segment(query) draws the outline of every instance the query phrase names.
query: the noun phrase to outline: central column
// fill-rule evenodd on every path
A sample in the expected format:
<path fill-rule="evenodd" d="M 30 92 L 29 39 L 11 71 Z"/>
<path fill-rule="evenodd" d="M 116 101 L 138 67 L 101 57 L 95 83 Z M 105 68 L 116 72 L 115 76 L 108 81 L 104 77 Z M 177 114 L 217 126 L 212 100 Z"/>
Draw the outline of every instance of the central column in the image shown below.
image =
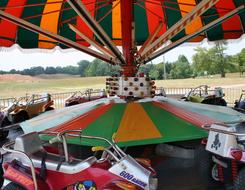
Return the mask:
<path fill-rule="evenodd" d="M 132 52 L 134 45 L 134 41 L 133 32 L 134 28 L 133 23 L 133 17 L 134 17 L 133 13 L 133 9 L 134 3 L 133 5 L 134 0 L 121 0 L 121 16 L 122 28 L 121 26 L 122 34 L 122 42 L 123 54 L 126 60 L 126 65 L 124 65 L 122 66 L 124 75 L 130 77 L 130 76 L 134 76 L 137 71 L 136 72 L 136 67 L 134 64 L 134 56 Z"/>

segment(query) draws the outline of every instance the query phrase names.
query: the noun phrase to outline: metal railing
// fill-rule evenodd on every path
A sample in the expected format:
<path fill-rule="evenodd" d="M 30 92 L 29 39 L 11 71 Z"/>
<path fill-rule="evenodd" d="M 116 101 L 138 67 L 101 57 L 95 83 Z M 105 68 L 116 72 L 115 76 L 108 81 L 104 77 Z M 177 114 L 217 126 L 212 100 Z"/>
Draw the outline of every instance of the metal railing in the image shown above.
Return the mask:
<path fill-rule="evenodd" d="M 235 101 L 239 99 L 241 92 L 242 94 L 242 89 L 236 88 L 227 88 L 223 89 L 225 96 L 224 98 L 230 106 L 233 106 Z M 55 108 L 58 109 L 62 108 L 65 104 L 65 100 L 72 95 L 79 91 L 77 91 L 73 92 L 55 93 L 51 94 L 52 98 L 54 101 Z M 180 98 L 184 95 L 188 93 L 192 88 L 164 88 L 165 92 L 167 96 L 179 99 Z M 15 99 L 14 97 L 9 97 L 11 98 L 6 98 L 0 99 L 0 111 L 5 108 L 9 106 Z M 100 89 L 89 89 L 87 90 L 82 92 L 78 92 L 86 96 L 99 96 L 102 90 Z M 23 98 L 27 98 L 27 100 L 29 96 L 27 95 Z"/>
<path fill-rule="evenodd" d="M 92 96 L 99 96 L 102 90 L 100 89 L 87 89 L 87 90 L 82 92 L 78 91 L 71 92 L 57 93 L 51 93 L 52 100 L 54 100 L 54 103 L 55 109 L 59 109 L 64 107 L 65 105 L 65 100 L 69 97 L 73 95 L 75 93 L 79 93 L 87 97 Z M 16 98 L 12 97 L 10 98 L 6 98 L 0 99 L 0 111 L 1 111 L 5 108 L 9 106 L 13 103 Z M 27 93 L 27 95 L 22 97 L 18 97 L 18 99 L 22 98 L 24 99 L 28 99 L 33 95 L 28 95 Z"/>

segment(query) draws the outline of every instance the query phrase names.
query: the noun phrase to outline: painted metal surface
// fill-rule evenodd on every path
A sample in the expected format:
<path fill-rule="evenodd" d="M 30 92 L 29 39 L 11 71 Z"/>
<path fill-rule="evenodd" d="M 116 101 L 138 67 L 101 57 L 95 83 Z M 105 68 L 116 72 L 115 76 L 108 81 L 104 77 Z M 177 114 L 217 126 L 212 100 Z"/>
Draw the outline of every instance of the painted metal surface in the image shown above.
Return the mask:
<path fill-rule="evenodd" d="M 207 137 L 207 133 L 201 128 L 202 124 L 239 119 L 243 115 L 236 111 L 218 106 L 201 105 L 194 103 L 182 102 L 159 97 L 154 99 L 150 98 L 136 102 L 127 103 L 117 98 L 112 98 L 107 103 L 103 103 L 106 99 L 96 100 L 96 102 L 91 102 L 73 106 L 68 109 L 59 110 L 59 114 L 47 113 L 31 120 L 21 123 L 21 126 L 26 133 L 33 131 L 47 130 L 49 132 L 61 132 L 68 129 L 76 129 L 83 130 L 83 133 L 87 135 L 95 135 L 110 138 L 115 132 L 117 142 L 122 146 L 130 146 L 159 143 L 197 139 Z M 82 143 L 89 146 L 99 144 L 96 140 L 83 142 L 78 138 L 69 139 L 69 143 L 79 144 Z M 209 108 L 213 106 L 213 110 Z"/>

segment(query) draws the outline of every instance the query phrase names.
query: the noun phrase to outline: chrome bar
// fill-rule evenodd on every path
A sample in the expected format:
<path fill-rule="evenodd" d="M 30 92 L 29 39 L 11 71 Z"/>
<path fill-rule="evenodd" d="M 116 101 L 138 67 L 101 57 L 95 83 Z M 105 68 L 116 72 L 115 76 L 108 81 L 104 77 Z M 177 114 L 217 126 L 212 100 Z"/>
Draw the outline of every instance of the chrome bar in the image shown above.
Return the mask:
<path fill-rule="evenodd" d="M 225 134 L 236 136 L 238 137 L 245 136 L 245 133 L 241 133 L 237 132 L 228 131 L 220 129 L 209 128 L 211 127 L 209 126 L 202 126 L 202 128 L 208 131 L 212 131 Z M 225 126 L 224 124 L 223 126 Z"/>
<path fill-rule="evenodd" d="M 113 141 L 113 143 L 108 140 L 108 139 L 101 137 L 91 136 L 83 135 L 81 134 L 82 130 L 67 130 L 62 132 L 61 132 L 57 134 L 57 136 L 59 140 L 64 142 L 63 137 L 65 136 L 76 137 L 83 138 L 94 139 L 101 140 L 107 142 L 110 146 L 114 148 L 114 149 L 118 155 L 118 156 L 123 157 L 126 155 Z M 81 133 L 79 134 L 68 134 L 71 133 L 75 133 L 73 132 L 77 133 Z M 67 148 L 67 143 L 65 141 L 66 145 L 65 145 Z M 66 150 L 64 149 L 65 154 L 66 154 Z M 68 153 L 67 154 L 68 156 Z"/>

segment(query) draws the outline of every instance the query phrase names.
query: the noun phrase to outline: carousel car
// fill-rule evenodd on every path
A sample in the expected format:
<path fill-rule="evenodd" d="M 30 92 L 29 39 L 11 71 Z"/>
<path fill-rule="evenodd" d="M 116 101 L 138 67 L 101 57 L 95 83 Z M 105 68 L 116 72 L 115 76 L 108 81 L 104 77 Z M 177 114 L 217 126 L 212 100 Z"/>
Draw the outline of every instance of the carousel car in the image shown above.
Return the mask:
<path fill-rule="evenodd" d="M 4 111 L 0 113 L 0 124 L 1 128 L 2 128 L 9 125 L 18 123 L 34 117 L 44 112 L 49 111 L 54 109 L 53 105 L 54 105 L 53 99 L 52 101 L 51 99 L 51 95 L 46 93 L 47 94 L 39 95 L 34 95 L 30 96 L 27 100 L 25 97 L 18 98 L 20 99 L 15 99 L 12 104 L 3 110 Z M 1 139 L 5 139 L 8 135 L 8 131 L 1 131 L 0 133 L 0 137 Z"/>
<path fill-rule="evenodd" d="M 197 87 L 192 89 L 183 97 L 180 99 L 184 99 L 185 101 L 189 101 L 199 103 L 215 105 L 226 106 L 227 104 L 227 102 L 222 98 L 225 96 L 222 89 L 223 88 L 217 87 L 213 90 L 209 90 L 209 87 L 206 85 L 201 85 Z"/>
<path fill-rule="evenodd" d="M 240 112 L 245 113 L 245 90 L 243 90 L 241 95 L 240 96 L 239 100 L 235 102 L 235 104 L 234 109 Z"/>
<path fill-rule="evenodd" d="M 48 143 L 43 144 L 39 135 L 48 135 L 46 134 L 39 134 L 35 132 L 20 136 L 14 141 L 6 143 L 3 147 L 5 160 L 3 164 L 4 171 L 4 185 L 3 190 L 55 190 L 59 189 L 68 190 L 81 190 L 85 189 L 94 190 L 123 190 L 127 189 L 142 190 L 157 190 L 157 180 L 155 171 L 151 167 L 149 161 L 142 159 L 137 159 L 137 161 L 122 151 L 117 145 L 114 140 L 110 141 L 101 137 L 91 136 L 83 136 L 81 130 L 76 130 L 74 131 L 65 131 L 50 139 Z M 101 156 L 90 156 L 85 159 L 81 159 L 75 158 L 68 153 L 69 149 L 66 142 L 69 139 L 76 136 L 86 140 L 96 139 L 107 145 L 107 148 L 101 146 L 93 147 L 91 151 L 96 152 L 100 151 L 102 152 Z M 51 144 L 61 144 L 63 148 L 60 154 L 58 152 Z"/>
<path fill-rule="evenodd" d="M 199 167 L 203 182 L 211 188 L 219 184 L 219 183 L 223 183 L 235 190 L 245 190 L 245 120 L 233 122 L 227 123 L 217 123 L 210 125 L 203 126 L 209 133 L 208 139 L 206 145 L 206 152 L 204 148 L 203 148 L 200 153 Z"/>
<path fill-rule="evenodd" d="M 106 94 L 105 90 L 100 90 L 98 94 L 97 92 L 98 95 L 93 95 L 94 93 L 93 89 L 88 89 L 84 92 L 82 92 L 78 91 L 74 93 L 69 97 L 65 100 L 65 107 L 66 107 L 79 104 L 82 103 L 83 103 L 95 100 L 102 98 L 107 97 Z"/>

